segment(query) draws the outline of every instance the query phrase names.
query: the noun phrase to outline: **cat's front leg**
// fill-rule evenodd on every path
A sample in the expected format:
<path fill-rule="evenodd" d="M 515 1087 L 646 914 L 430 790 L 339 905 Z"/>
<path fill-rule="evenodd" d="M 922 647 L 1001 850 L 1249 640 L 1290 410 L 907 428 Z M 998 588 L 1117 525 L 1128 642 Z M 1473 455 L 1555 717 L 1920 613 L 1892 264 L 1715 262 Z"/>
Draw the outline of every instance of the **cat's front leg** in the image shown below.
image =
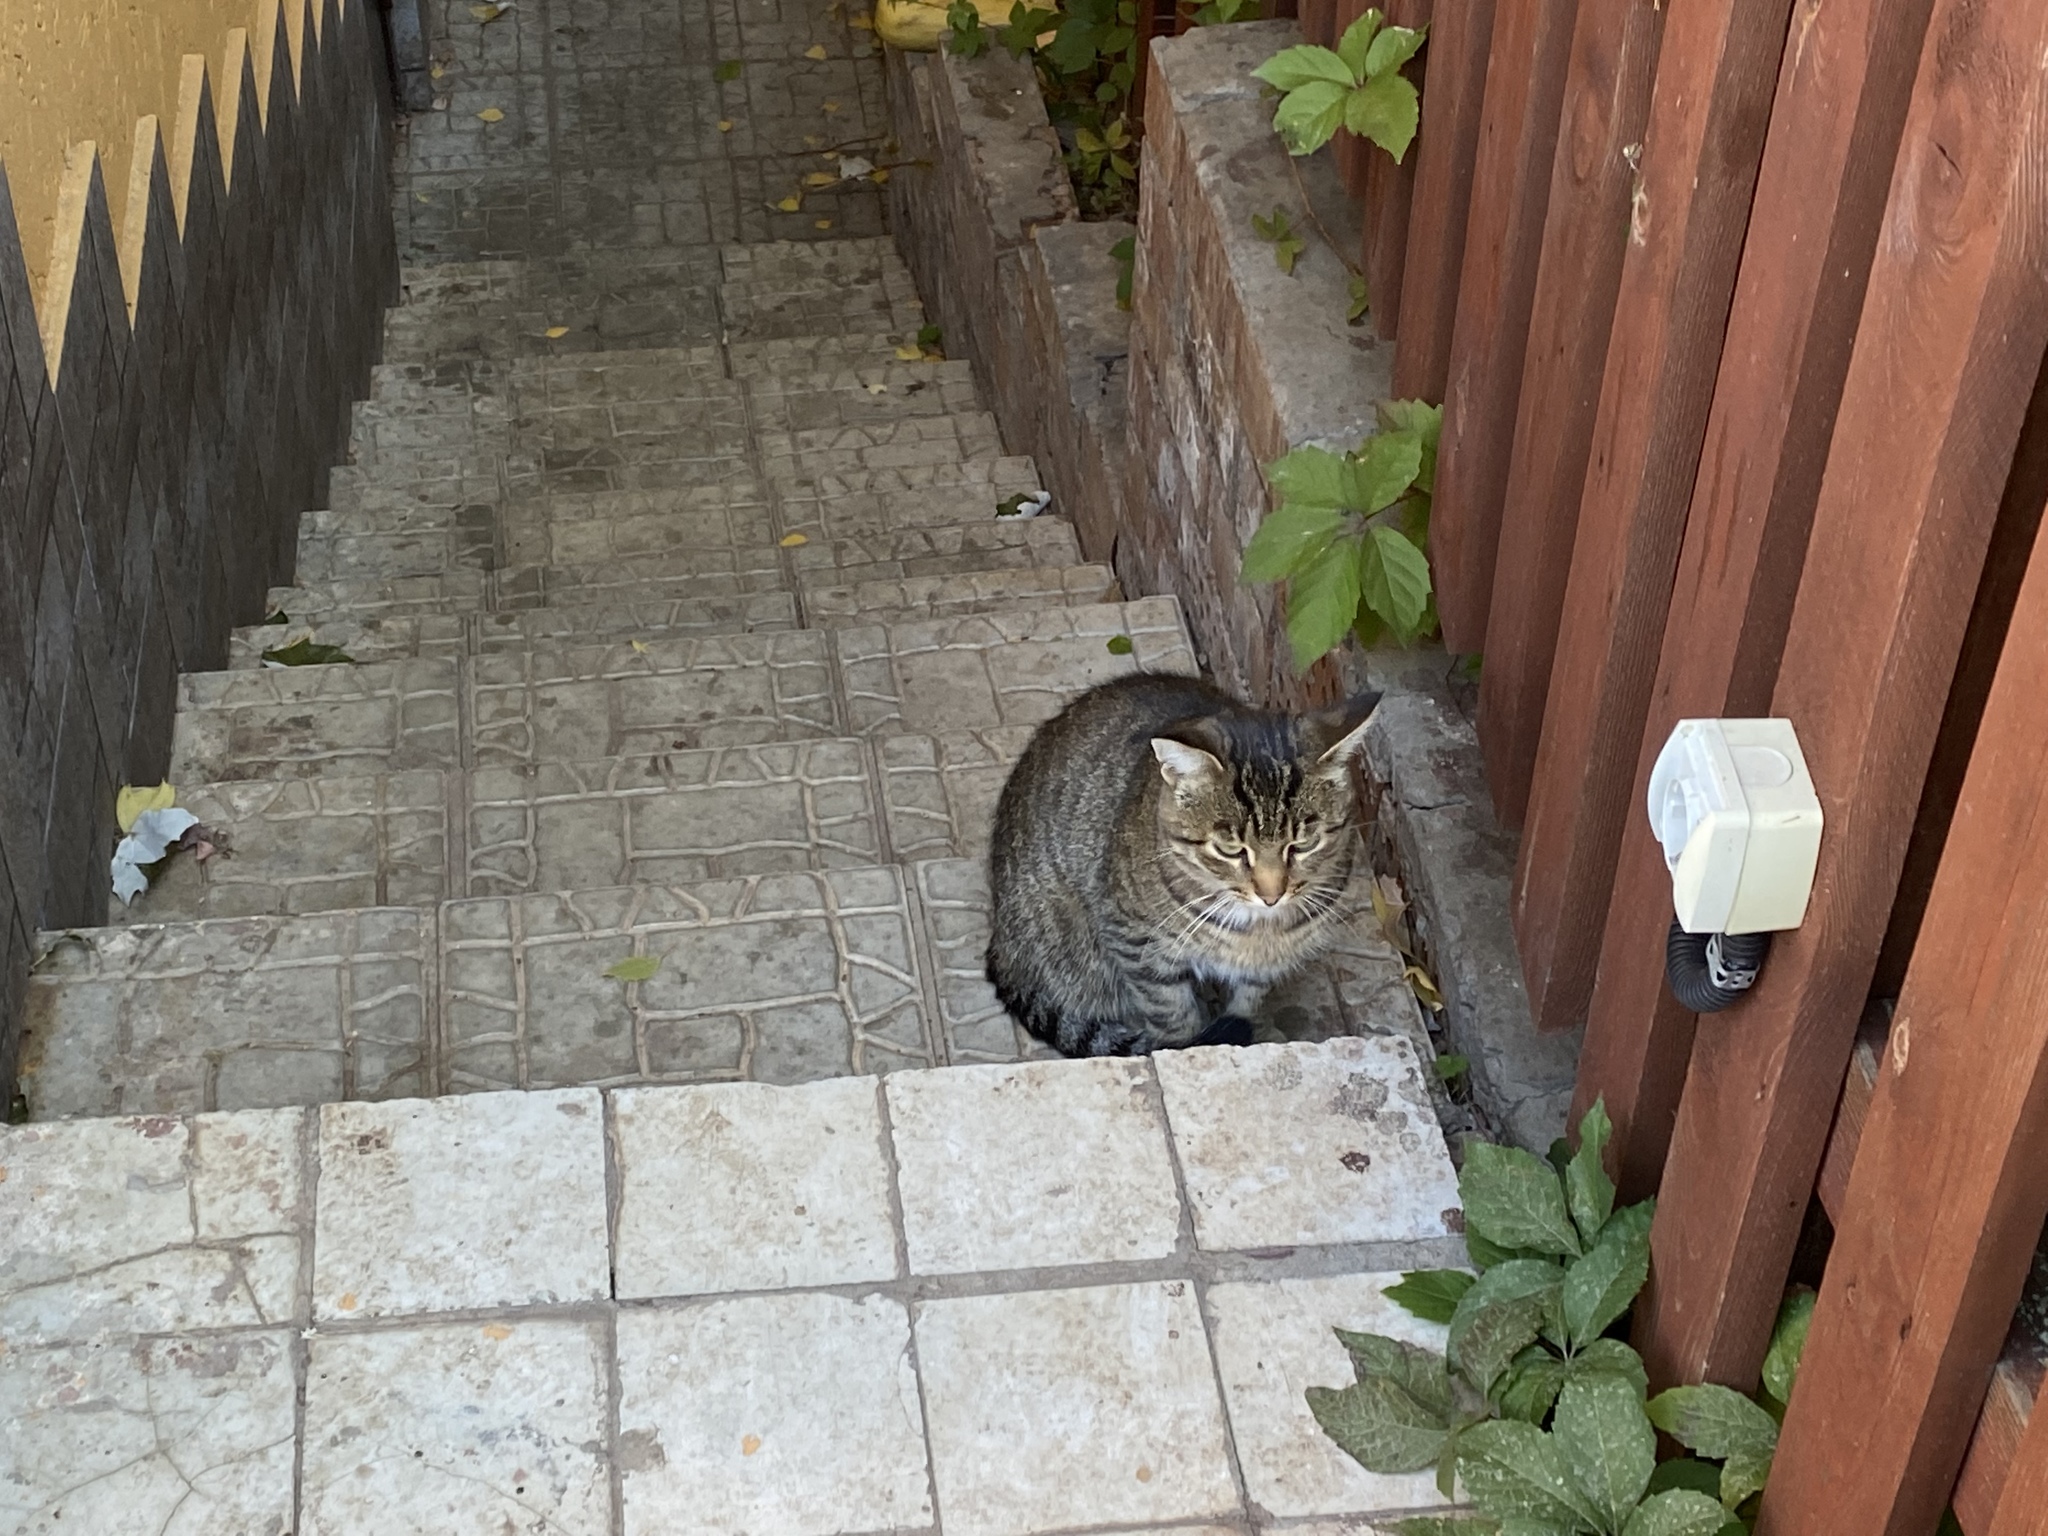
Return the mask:
<path fill-rule="evenodd" d="M 1249 1019 L 1255 1018 L 1271 988 L 1270 983 L 1261 982 L 1235 981 L 1230 984 L 1229 999 L 1225 1012 Z"/>

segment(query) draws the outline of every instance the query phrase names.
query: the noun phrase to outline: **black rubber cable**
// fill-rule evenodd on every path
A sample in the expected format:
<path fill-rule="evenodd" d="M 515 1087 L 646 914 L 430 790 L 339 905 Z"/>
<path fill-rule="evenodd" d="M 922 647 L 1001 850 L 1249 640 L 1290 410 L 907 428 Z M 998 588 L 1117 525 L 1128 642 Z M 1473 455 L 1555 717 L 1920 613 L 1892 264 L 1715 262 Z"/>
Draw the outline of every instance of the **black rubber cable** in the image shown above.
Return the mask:
<path fill-rule="evenodd" d="M 1721 1011 L 1741 999 L 1753 984 L 1770 947 L 1770 933 L 1736 935 L 1687 933 L 1674 918 L 1667 937 L 1667 981 L 1676 1000 L 1689 1011 L 1702 1014 Z"/>

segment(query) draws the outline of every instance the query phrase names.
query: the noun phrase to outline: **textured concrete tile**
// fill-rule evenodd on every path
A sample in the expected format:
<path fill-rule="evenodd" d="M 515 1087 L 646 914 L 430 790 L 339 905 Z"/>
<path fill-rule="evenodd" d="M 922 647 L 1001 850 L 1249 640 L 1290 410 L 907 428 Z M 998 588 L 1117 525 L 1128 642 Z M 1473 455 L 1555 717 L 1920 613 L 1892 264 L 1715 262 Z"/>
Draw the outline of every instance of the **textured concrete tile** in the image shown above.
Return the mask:
<path fill-rule="evenodd" d="M 1029 458 L 1011 457 L 897 467 L 842 468 L 789 475 L 777 485 L 784 525 L 815 543 L 871 539 L 919 530 L 966 525 L 1000 526 L 995 515 L 998 505 L 1011 495 L 1039 490 L 1037 471 Z"/>
<path fill-rule="evenodd" d="M 899 870 L 889 867 L 708 882 L 683 889 L 652 886 L 449 903 L 444 909 L 445 1022 L 452 1088 L 688 1083 L 742 1079 L 783 1083 L 935 1063 L 924 1012 L 919 960 Z M 659 968 L 646 980 L 625 981 L 603 975 L 613 965 L 635 956 L 657 958 Z"/>
<path fill-rule="evenodd" d="M 720 288 L 720 306 L 729 336 L 742 342 L 776 338 L 883 333 L 914 334 L 926 321 L 907 270 L 884 273 L 879 284 L 872 278 L 850 280 L 835 274 L 730 277 Z M 840 245 L 842 240 L 817 244 Z"/>
<path fill-rule="evenodd" d="M 748 380 L 748 399 L 755 418 L 768 431 L 787 432 L 860 425 L 904 417 L 978 412 L 981 405 L 968 362 L 908 363 L 897 361 L 868 367 L 826 368 L 807 374 L 775 374 Z"/>
<path fill-rule="evenodd" d="M 286 613 L 292 623 L 323 625 L 330 621 L 365 624 L 382 619 L 398 619 L 427 615 L 459 615 L 478 612 L 488 605 L 486 572 L 469 567 L 433 575 L 324 582 L 316 585 L 273 587 L 268 592 L 269 611 Z"/>
<path fill-rule="evenodd" d="M 616 1092 L 611 1101 L 620 1188 L 614 1264 L 617 1295 L 627 1298 L 851 1284 L 894 1278 L 898 1267 L 874 1078 L 841 1078 L 794 1087 L 739 1084 Z"/>
<path fill-rule="evenodd" d="M 662 490 L 561 494 L 510 503 L 503 513 L 507 565 L 583 566 L 688 551 L 701 554 L 706 569 L 779 571 L 773 516 L 765 494 L 756 483 Z"/>
<path fill-rule="evenodd" d="M 882 862 L 864 750 L 859 742 L 838 740 L 658 754 L 588 763 L 478 769 L 469 776 L 467 894 L 478 896 L 598 888 L 636 883 L 663 884 L 791 870 L 860 867 Z"/>
<path fill-rule="evenodd" d="M 475 615 L 472 619 L 472 649 L 478 654 L 509 652 L 593 642 L 645 640 L 798 628 L 795 596 L 779 591 L 723 596 L 679 597 L 662 592 L 658 583 L 613 591 L 602 603 L 544 607 Z"/>
<path fill-rule="evenodd" d="M 113 1334 L 66 1346 L 0 1349 L 0 1527 L 12 1533 L 87 1532 L 94 1536 L 286 1536 L 293 1530 L 295 1386 L 289 1332 L 239 1332 L 151 1342 Z"/>
<path fill-rule="evenodd" d="M 989 902 L 985 862 L 976 858 L 921 861 L 910 866 L 910 876 L 918 896 L 939 1010 L 938 1024 L 952 1064 L 1058 1057 L 1052 1049 L 1033 1039 L 1011 1020 L 985 977 L 985 956 L 989 935 Z"/>
<path fill-rule="evenodd" d="M 163 1117 L 42 1124 L 0 1129 L 0 1228 L 9 1235 L 0 1255 L 0 1335 L 16 1341 L 78 1339 L 106 1332 L 159 1332 L 278 1324 L 296 1314 L 300 1269 L 300 1109 L 205 1115 L 188 1121 Z"/>
<path fill-rule="evenodd" d="M 980 614 L 1015 608 L 1091 605 L 1117 601 L 1121 591 L 1112 573 L 1103 565 L 1048 569 L 1036 568 L 871 581 L 835 588 L 806 587 L 803 597 L 807 623 L 827 627 L 865 623 L 889 623 Z"/>
<path fill-rule="evenodd" d="M 1167 1256 L 1175 1249 L 1182 1210 L 1160 1117 L 1151 1097 L 1148 1071 L 1142 1062 L 1102 1059 L 961 1068 L 892 1077 L 887 1090 L 909 1260 L 913 1273 L 936 1274 L 1130 1261 Z"/>
<path fill-rule="evenodd" d="M 266 1107 L 429 1092 L 428 1045 L 435 966 L 435 926 L 432 914 L 412 909 L 372 908 L 301 916 L 227 919 L 45 934 L 30 989 L 23 1050 L 22 1086 L 36 1119 Z"/>
<path fill-rule="evenodd" d="M 286 649 L 302 641 L 339 648 L 356 663 L 398 661 L 419 658 L 458 660 L 469 651 L 469 624 L 463 614 L 425 614 L 359 619 L 337 612 L 315 621 L 243 626 L 230 633 L 229 670 L 250 671 L 264 667 L 264 652 Z"/>
<path fill-rule="evenodd" d="M 897 361 L 896 350 L 912 339 L 900 333 L 856 332 L 819 336 L 802 336 L 750 339 L 734 338 L 726 345 L 734 376 L 748 382 L 784 375 L 809 376 L 822 369 L 885 367 Z M 836 242 L 816 242 L 815 248 L 828 248 Z"/>
<path fill-rule="evenodd" d="M 954 858 L 980 859 L 986 854 L 996 806 L 1002 787 L 1036 727 L 1019 726 L 927 736 L 905 735 L 880 737 L 873 744 L 881 775 L 881 790 L 892 850 L 899 861 Z"/>
<path fill-rule="evenodd" d="M 1001 612 L 972 617 L 842 629 L 835 632 L 851 730 L 859 734 L 932 733 L 1041 723 L 1088 687 L 1138 671 L 1194 673 L 1195 663 L 1173 598 L 1150 598 L 1128 603 Z M 1129 650 L 1111 651 L 1111 640 L 1128 640 Z"/>
<path fill-rule="evenodd" d="M 442 773 L 417 770 L 385 776 L 243 781 L 179 786 L 179 803 L 207 828 L 226 833 L 228 854 L 201 863 L 188 854 L 175 855 L 154 868 L 149 889 L 126 907 L 113 903 L 109 919 L 122 924 L 325 911 L 394 905 L 433 906 L 447 895 L 446 848 L 447 796 Z"/>
<path fill-rule="evenodd" d="M 1378 1333 L 1442 1350 L 1447 1329 L 1415 1318 L 1380 1294 L 1401 1276 L 1385 1273 L 1212 1286 L 1206 1299 L 1236 1450 L 1250 1501 L 1278 1517 L 1374 1513 L 1441 1506 L 1433 1472 L 1396 1475 L 1371 1474 L 1322 1434 L 1303 1396 L 1310 1386 L 1343 1387 L 1354 1379 L 1353 1367 L 1332 1329 Z"/>
<path fill-rule="evenodd" d="M 976 515 L 980 520 L 832 538 L 814 538 L 788 552 L 801 589 L 833 587 L 870 580 L 894 580 L 1000 570 L 1074 566 L 1083 563 L 1072 525 L 1054 517 L 999 520 L 975 507 L 961 508 L 956 501 L 953 516 Z"/>
<path fill-rule="evenodd" d="M 875 1295 L 859 1301 L 821 1294 L 794 1294 L 621 1314 L 618 1321 L 620 1459 L 627 1536 L 660 1536 L 681 1529 L 804 1536 L 928 1526 L 933 1519 L 917 1384 L 910 1361 L 910 1330 L 901 1303 Z"/>
<path fill-rule="evenodd" d="M 378 1317 L 460 1309 L 576 1302 L 601 1298 L 609 1292 L 602 1103 L 592 1090 L 322 1106 L 314 1298 L 316 1316 L 328 1319 Z"/>
<path fill-rule="evenodd" d="M 1154 1057 L 1202 1248 L 1214 1251 L 1293 1245 L 1419 1240 L 1449 1235 L 1460 1210 L 1455 1176 L 1411 1046 L 1402 1038 L 1341 1038 L 1318 1045 L 1258 1045 L 1246 1049 L 1163 1053 Z"/>
<path fill-rule="evenodd" d="M 303 1530 L 306 1536 L 362 1536 L 431 1531 L 441 1536 L 494 1536 L 513 1531 L 565 1536 L 610 1536 L 610 1491 L 604 1444 L 607 1435 L 608 1349 L 602 1325 L 593 1321 L 514 1318 L 501 1322 L 464 1322 L 312 1338 L 307 1366 Z"/>
<path fill-rule="evenodd" d="M 457 664 L 446 659 L 186 674 L 181 679 L 170 775 L 173 783 L 259 778 L 313 777 L 459 767 Z"/>
<path fill-rule="evenodd" d="M 762 467 L 777 483 L 828 476 L 854 475 L 876 471 L 909 470 L 1000 459 L 1004 448 L 993 416 L 977 411 L 952 415 L 885 419 L 854 426 L 835 426 L 793 431 L 760 431 L 757 435 Z"/>
<path fill-rule="evenodd" d="M 1078 1526 L 1141 1525 L 1230 1516 L 1238 1510 L 1217 1389 L 1192 1283 L 1168 1282 L 930 1301 L 917 1306 L 915 1327 L 938 1496 L 950 1536 L 1014 1536 Z"/>
<path fill-rule="evenodd" d="M 579 645 L 476 658 L 470 681 L 477 765 L 586 761 L 594 758 L 840 735 L 824 635 L 796 631 L 739 636 L 654 640 L 643 644 Z"/>

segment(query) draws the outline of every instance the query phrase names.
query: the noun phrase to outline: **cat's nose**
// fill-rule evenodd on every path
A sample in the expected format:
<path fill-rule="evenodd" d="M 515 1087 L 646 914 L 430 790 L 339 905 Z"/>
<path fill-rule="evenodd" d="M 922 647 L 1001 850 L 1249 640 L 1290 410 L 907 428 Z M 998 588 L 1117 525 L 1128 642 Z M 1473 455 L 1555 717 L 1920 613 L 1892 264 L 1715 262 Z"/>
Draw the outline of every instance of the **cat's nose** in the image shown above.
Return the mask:
<path fill-rule="evenodd" d="M 1287 894 L 1287 878 L 1284 866 L 1261 864 L 1255 866 L 1252 872 L 1252 882 L 1256 893 L 1262 902 L 1269 907 L 1277 905 Z"/>

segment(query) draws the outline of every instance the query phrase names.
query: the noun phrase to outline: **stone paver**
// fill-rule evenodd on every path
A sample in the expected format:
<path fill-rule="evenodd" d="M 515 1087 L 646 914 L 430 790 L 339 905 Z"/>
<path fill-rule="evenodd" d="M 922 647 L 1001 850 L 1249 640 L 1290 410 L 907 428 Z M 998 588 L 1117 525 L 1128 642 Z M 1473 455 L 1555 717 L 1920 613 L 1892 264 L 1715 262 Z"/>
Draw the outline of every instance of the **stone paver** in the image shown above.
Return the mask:
<path fill-rule="evenodd" d="M 237 779 L 333 776 L 459 766 L 461 749 L 457 699 L 458 665 L 450 660 L 419 660 L 187 674 L 182 679 L 169 774 L 173 783 Z"/>

